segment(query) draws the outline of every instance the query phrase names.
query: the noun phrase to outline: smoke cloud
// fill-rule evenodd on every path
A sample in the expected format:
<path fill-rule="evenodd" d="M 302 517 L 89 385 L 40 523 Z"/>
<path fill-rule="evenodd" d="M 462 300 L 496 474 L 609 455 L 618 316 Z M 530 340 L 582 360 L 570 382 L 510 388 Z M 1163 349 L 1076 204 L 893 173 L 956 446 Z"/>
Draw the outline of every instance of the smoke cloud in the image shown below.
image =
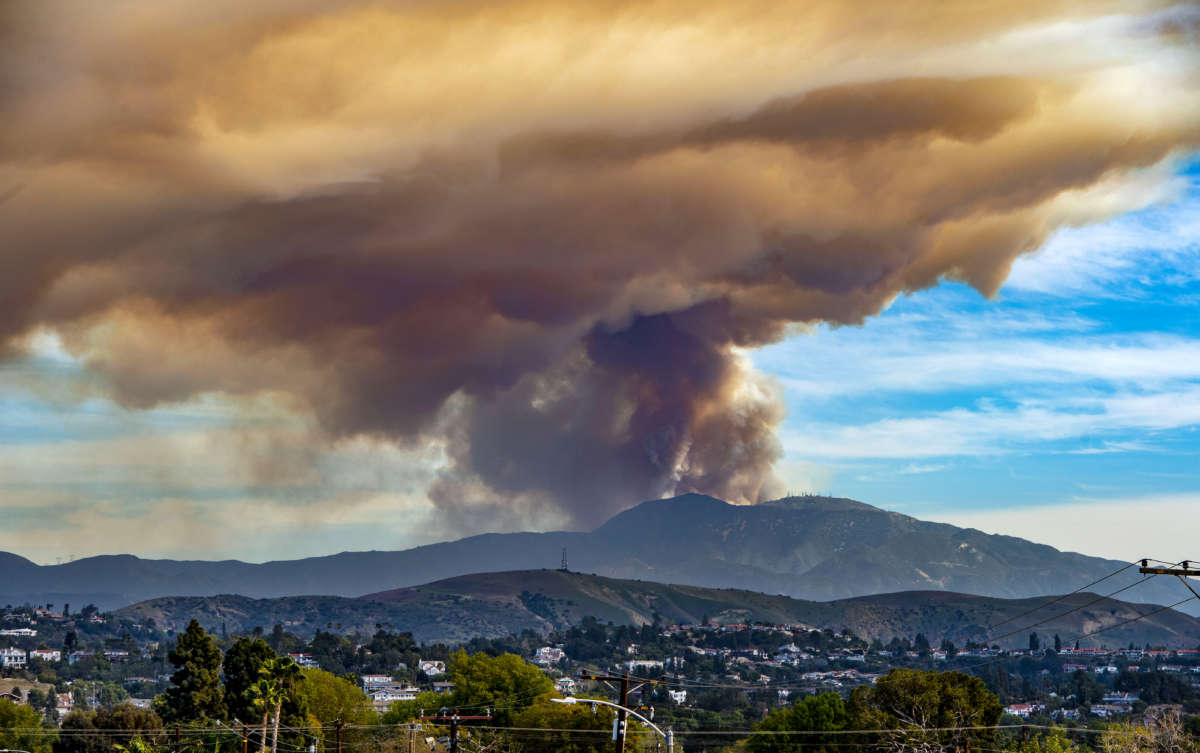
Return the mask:
<path fill-rule="evenodd" d="M 1122 180 L 1195 147 L 1200 135 L 1195 8 L 1151 3 L 733 2 L 335 2 L 331 0 L 46 2 L 16 0 L 0 22 L 0 357 L 15 355 L 34 330 L 55 330 L 122 405 L 138 409 L 215 393 L 233 399 L 270 394 L 313 422 L 315 443 L 368 439 L 414 447 L 441 444 L 447 458 L 429 497 L 466 528 L 483 518 L 554 518 L 585 527 L 640 499 L 695 490 L 750 504 L 780 491 L 772 473 L 783 406 L 776 388 L 750 369 L 742 352 L 780 339 L 794 324 L 860 324 L 901 294 L 954 278 L 993 295 L 1018 255 L 1036 250 L 1054 229 L 1119 213 Z"/>

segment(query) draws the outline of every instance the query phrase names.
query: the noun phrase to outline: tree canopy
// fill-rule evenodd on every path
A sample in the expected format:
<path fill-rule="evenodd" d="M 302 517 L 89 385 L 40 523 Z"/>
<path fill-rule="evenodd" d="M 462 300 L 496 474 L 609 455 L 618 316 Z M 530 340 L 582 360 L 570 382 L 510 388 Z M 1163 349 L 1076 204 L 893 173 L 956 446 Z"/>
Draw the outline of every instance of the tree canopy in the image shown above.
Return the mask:
<path fill-rule="evenodd" d="M 215 640 L 193 619 L 184 633 L 178 636 L 175 648 L 169 653 L 169 660 L 177 668 L 171 678 L 172 685 L 164 694 L 157 708 L 164 719 L 171 722 L 194 723 L 204 723 L 227 718 L 227 713 L 220 676 L 222 656 Z"/>

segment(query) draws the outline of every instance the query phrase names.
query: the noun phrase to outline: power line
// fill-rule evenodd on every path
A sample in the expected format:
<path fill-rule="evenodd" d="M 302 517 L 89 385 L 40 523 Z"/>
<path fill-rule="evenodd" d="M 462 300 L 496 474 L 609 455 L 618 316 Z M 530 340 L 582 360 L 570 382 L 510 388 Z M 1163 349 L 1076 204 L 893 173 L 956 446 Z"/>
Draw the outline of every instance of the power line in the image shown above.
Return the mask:
<path fill-rule="evenodd" d="M 1067 594 L 1064 594 L 1049 602 L 1045 603 L 995 624 L 987 626 L 986 630 L 990 633 L 996 628 L 1002 625 L 1009 623 L 1059 602 L 1077 593 L 1107 580 L 1135 566 L 1138 561 L 1134 561 L 1111 573 L 1086 585 L 1082 586 Z"/>

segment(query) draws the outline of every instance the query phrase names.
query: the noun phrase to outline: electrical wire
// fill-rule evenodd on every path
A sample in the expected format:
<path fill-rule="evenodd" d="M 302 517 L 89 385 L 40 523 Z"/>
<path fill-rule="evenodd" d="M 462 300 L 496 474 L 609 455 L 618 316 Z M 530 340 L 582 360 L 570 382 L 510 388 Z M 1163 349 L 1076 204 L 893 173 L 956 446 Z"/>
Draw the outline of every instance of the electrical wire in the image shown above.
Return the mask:
<path fill-rule="evenodd" d="M 997 623 L 990 625 L 985 628 L 989 633 L 996 628 L 1002 625 L 1009 623 L 1059 602 L 1079 592 L 1096 585 L 1120 574 L 1137 565 L 1140 560 L 1130 563 L 1112 573 L 1090 583 L 1080 587 L 1069 593 L 1061 595 L 1052 601 L 1042 604 L 1027 611 Z"/>

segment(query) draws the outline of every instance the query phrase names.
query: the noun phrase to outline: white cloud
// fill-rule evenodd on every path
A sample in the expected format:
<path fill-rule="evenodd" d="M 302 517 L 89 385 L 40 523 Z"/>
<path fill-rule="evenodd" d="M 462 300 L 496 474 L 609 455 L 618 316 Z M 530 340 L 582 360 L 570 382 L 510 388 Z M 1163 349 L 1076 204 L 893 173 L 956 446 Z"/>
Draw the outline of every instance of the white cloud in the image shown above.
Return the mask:
<path fill-rule="evenodd" d="M 788 456 L 803 458 L 920 458 L 946 456 L 995 454 L 1029 449 L 1039 443 L 1108 435 L 1130 431 L 1151 432 L 1200 425 L 1200 384 L 1173 391 L 1146 395 L 1126 393 L 1045 400 L 1026 400 L 1014 408 L 1001 408 L 986 403 L 974 409 L 957 408 L 921 416 L 880 420 L 866 424 L 812 423 L 789 426 L 781 435 Z"/>
<path fill-rule="evenodd" d="M 1037 253 L 1019 258 L 1014 264 L 1004 287 L 1055 295 L 1133 295 L 1138 286 L 1164 268 L 1170 268 L 1175 276 L 1174 285 L 1196 280 L 1200 264 L 1200 205 L 1187 194 L 1189 187 L 1194 191 L 1194 181 L 1182 175 L 1165 181 L 1160 171 L 1174 167 L 1169 162 L 1121 184 L 1116 190 L 1142 194 L 1142 206 L 1164 201 L 1163 206 L 1129 214 L 1104 223 L 1058 230 Z M 1117 206 L 1134 206 L 1127 195 L 1113 200 Z"/>
<path fill-rule="evenodd" d="M 1078 499 L 1059 504 L 987 510 L 940 509 L 923 515 L 927 519 L 1035 540 L 1062 550 L 1131 561 L 1137 558 L 1150 557 L 1172 562 L 1188 559 L 1200 560 L 1200 530 L 1195 523 L 1196 511 L 1200 509 L 1200 492 L 1115 499 Z M 1187 594 L 1180 585 L 1181 598 Z"/>

